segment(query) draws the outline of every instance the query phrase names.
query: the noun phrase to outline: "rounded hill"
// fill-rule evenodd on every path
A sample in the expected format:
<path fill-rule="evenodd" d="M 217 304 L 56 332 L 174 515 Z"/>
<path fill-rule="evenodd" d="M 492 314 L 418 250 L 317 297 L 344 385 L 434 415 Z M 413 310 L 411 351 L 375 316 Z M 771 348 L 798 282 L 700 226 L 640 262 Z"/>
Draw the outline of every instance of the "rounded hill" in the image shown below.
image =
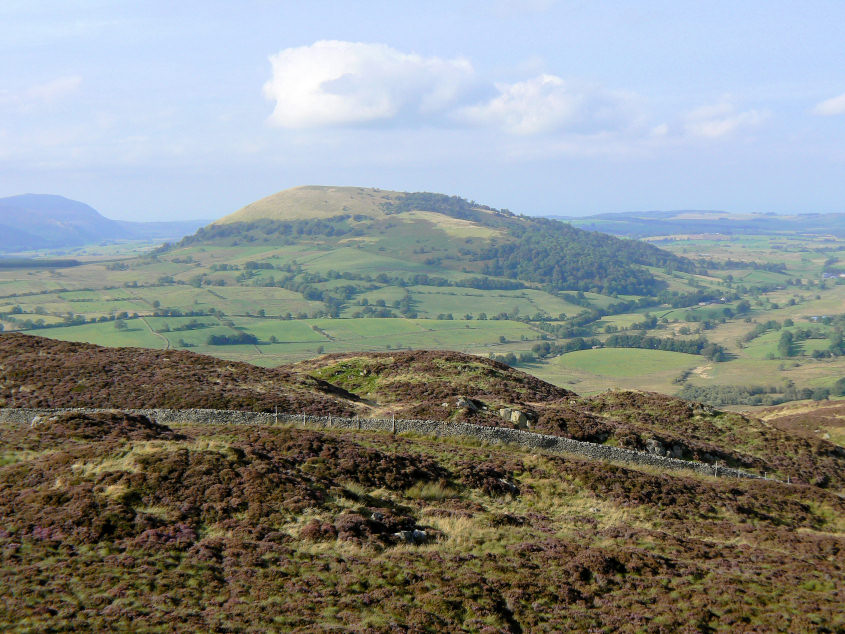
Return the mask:
<path fill-rule="evenodd" d="M 665 289 L 666 283 L 656 278 L 648 267 L 692 271 L 695 264 L 649 244 L 576 229 L 569 224 L 549 219 L 518 215 L 455 196 L 426 192 L 403 192 L 355 187 L 306 186 L 289 189 L 257 201 L 183 239 L 175 248 L 211 244 L 224 246 L 253 245 L 283 246 L 296 245 L 326 251 L 353 246 L 378 256 L 385 255 L 403 263 L 412 262 L 442 277 L 444 270 L 500 279 L 491 283 L 490 279 L 472 281 L 487 288 L 519 285 L 543 286 L 551 290 L 586 291 L 608 294 L 654 295 Z M 403 267 L 394 265 L 386 276 Z"/>

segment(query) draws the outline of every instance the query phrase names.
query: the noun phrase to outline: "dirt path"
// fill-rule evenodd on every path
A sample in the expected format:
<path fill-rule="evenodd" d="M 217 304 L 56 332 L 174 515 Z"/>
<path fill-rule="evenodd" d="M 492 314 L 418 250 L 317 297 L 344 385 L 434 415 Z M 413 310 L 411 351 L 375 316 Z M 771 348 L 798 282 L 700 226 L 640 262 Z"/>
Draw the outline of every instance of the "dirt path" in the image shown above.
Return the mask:
<path fill-rule="evenodd" d="M 142 316 L 140 319 L 146 326 L 150 332 L 150 333 L 164 341 L 166 345 L 165 349 L 168 350 L 172 347 L 168 338 L 163 335 L 153 330 L 149 323 L 147 322 L 146 318 Z"/>

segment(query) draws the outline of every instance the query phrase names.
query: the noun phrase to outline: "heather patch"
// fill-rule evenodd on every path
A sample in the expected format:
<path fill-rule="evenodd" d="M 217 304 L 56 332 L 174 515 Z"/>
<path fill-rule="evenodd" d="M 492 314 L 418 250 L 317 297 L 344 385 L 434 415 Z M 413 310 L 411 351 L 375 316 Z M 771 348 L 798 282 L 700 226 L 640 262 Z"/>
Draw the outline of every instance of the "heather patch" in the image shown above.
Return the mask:
<path fill-rule="evenodd" d="M 0 406 L 36 408 L 80 407 L 103 408 L 175 408 L 238 409 L 256 411 L 280 410 L 299 413 L 349 415 L 354 414 L 357 397 L 327 382 L 281 368 L 267 369 L 183 351 L 122 348 L 106 348 L 89 344 L 57 341 L 14 333 L 1 333 L 0 340 Z"/>
<path fill-rule="evenodd" d="M 100 440 L 75 440 L 76 426 L 63 445 L 53 435 L 36 438 L 16 463 L 0 467 L 0 626 L 36 629 L 162 629 L 176 631 L 296 629 L 500 631 L 577 630 L 618 631 L 836 631 L 843 627 L 843 500 L 823 489 L 757 481 L 732 481 L 634 468 L 461 441 L 352 431 L 321 432 L 275 427 L 183 425 L 150 433 L 143 420 L 115 440 L 103 429 Z"/>

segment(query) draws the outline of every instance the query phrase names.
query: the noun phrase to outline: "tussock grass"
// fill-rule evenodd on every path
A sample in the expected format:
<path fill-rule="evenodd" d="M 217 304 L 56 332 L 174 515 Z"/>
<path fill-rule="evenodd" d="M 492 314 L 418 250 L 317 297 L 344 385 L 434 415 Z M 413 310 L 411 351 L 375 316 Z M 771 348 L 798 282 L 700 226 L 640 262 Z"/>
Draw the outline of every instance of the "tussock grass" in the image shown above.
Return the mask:
<path fill-rule="evenodd" d="M 140 468 L 136 461 L 140 456 L 153 454 L 161 451 L 174 442 L 154 440 L 152 441 L 144 441 L 125 445 L 119 453 L 105 456 L 101 459 L 87 462 L 77 462 L 71 465 L 72 472 L 81 477 L 87 478 L 111 471 L 125 471 L 131 473 L 139 472 Z"/>
<path fill-rule="evenodd" d="M 419 482 L 406 490 L 405 495 L 410 498 L 429 501 L 450 499 L 460 497 L 460 493 L 454 488 L 442 482 Z"/>

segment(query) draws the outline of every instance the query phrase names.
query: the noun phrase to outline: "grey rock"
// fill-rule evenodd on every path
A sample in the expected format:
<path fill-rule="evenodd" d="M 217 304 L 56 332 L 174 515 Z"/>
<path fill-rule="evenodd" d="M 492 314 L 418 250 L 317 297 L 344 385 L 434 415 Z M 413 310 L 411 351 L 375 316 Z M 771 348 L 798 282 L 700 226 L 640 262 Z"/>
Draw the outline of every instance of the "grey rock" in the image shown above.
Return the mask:
<path fill-rule="evenodd" d="M 526 415 L 522 412 L 518 410 L 513 410 L 510 417 L 510 421 L 516 425 L 518 429 L 528 429 L 528 419 Z"/>
<path fill-rule="evenodd" d="M 474 412 L 478 411 L 478 407 L 473 401 L 473 400 L 463 396 L 457 397 L 456 407 L 469 410 Z"/>
<path fill-rule="evenodd" d="M 419 544 L 424 543 L 427 539 L 427 534 L 424 530 L 414 529 L 412 530 L 407 530 L 396 532 L 393 536 L 406 543 L 415 544 Z"/>

